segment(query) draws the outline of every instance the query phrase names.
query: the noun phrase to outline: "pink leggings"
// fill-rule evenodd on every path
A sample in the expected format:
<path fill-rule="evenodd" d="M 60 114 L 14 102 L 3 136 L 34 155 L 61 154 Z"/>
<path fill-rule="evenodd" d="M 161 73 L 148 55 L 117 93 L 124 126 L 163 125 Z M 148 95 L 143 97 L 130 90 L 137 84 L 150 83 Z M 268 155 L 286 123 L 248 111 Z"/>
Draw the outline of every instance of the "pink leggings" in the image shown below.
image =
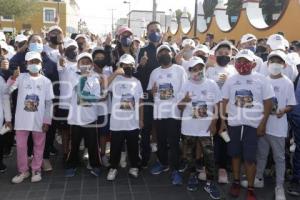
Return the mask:
<path fill-rule="evenodd" d="M 27 142 L 30 131 L 16 131 L 16 136 L 17 156 L 17 162 L 18 170 L 21 174 L 22 173 L 29 171 L 28 161 L 27 152 Z M 43 155 L 45 144 L 46 134 L 42 132 L 32 132 L 33 142 L 33 159 L 31 164 L 31 168 L 33 172 L 39 171 L 40 173 L 42 164 L 43 159 Z"/>

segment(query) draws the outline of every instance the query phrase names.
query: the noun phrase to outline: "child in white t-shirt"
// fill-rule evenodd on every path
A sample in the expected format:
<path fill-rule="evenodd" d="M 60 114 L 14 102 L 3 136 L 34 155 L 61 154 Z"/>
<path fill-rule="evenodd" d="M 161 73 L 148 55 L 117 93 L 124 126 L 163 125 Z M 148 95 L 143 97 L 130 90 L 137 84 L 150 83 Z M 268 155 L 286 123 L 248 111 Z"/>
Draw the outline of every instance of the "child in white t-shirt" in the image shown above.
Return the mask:
<path fill-rule="evenodd" d="M 116 178 L 118 171 L 118 167 L 120 160 L 122 148 L 126 141 L 128 155 L 131 166 L 129 173 L 132 177 L 137 178 L 139 174 L 138 164 L 139 160 L 139 132 L 143 127 L 143 108 L 142 104 L 143 92 L 140 81 L 133 77 L 133 74 L 135 62 L 134 58 L 128 54 L 124 54 L 120 59 L 119 64 L 124 73 L 123 75 L 119 75 L 114 78 L 110 84 L 109 90 L 112 94 L 112 107 L 110 121 L 111 138 L 110 161 L 110 169 L 106 179 L 112 182 Z"/>
<path fill-rule="evenodd" d="M 287 113 L 291 111 L 293 105 L 296 105 L 296 102 L 293 83 L 287 77 L 282 74 L 282 70 L 286 64 L 286 55 L 283 51 L 275 50 L 268 55 L 268 67 L 270 74 L 268 78 L 271 83 L 274 90 L 275 96 L 273 99 L 273 106 L 272 111 L 267 123 L 266 130 L 266 135 L 260 138 L 258 142 L 257 167 L 256 177 L 254 187 L 263 187 L 264 183 L 263 176 L 266 165 L 268 158 L 269 150 L 271 147 L 276 169 L 276 178 L 275 199 L 285 199 L 284 187 L 283 187 L 285 175 L 285 140 L 287 136 L 288 128 Z"/>
<path fill-rule="evenodd" d="M 4 136 L 1 134 L 5 134 L 8 132 L 12 129 L 11 118 L 12 118 L 11 113 L 9 96 L 6 83 L 2 76 L 0 76 L 0 133 L 0 173 L 2 173 L 6 171 L 7 169 L 6 165 L 3 162 L 3 155 L 4 141 L 5 143 Z"/>
<path fill-rule="evenodd" d="M 30 176 L 28 163 L 27 150 L 27 142 L 30 132 L 32 132 L 33 142 L 34 143 L 33 148 L 34 155 L 31 164 L 32 175 L 31 182 L 38 182 L 42 180 L 41 173 L 41 167 L 43 159 L 43 154 L 45 145 L 46 133 L 51 123 L 51 118 L 52 100 L 54 97 L 52 85 L 51 81 L 47 78 L 39 73 L 42 68 L 42 59 L 40 53 L 34 52 L 28 52 L 25 57 L 29 73 L 21 73 L 18 77 L 14 76 L 8 81 L 10 92 L 11 92 L 18 87 L 18 94 L 15 118 L 16 141 L 17 153 L 17 163 L 19 174 L 15 176 L 12 180 L 13 183 L 21 183 L 22 181 Z"/>
<path fill-rule="evenodd" d="M 202 59 L 199 58 L 193 62 L 190 62 L 189 72 L 190 78 L 183 86 L 180 93 L 179 99 L 181 99 L 178 105 L 178 107 L 182 112 L 181 132 L 184 137 L 183 141 L 184 149 L 184 158 L 187 160 L 190 173 L 190 176 L 187 187 L 188 191 L 196 191 L 198 188 L 198 179 L 196 171 L 196 164 L 197 160 L 196 153 L 198 145 L 202 147 L 204 165 L 207 172 L 207 182 L 204 188 L 210 195 L 214 199 L 220 199 L 220 194 L 219 190 L 213 182 L 215 178 L 215 164 L 212 137 L 216 132 L 216 115 L 218 111 L 218 105 L 221 100 L 221 93 L 217 84 L 212 80 L 205 78 L 205 65 Z"/>

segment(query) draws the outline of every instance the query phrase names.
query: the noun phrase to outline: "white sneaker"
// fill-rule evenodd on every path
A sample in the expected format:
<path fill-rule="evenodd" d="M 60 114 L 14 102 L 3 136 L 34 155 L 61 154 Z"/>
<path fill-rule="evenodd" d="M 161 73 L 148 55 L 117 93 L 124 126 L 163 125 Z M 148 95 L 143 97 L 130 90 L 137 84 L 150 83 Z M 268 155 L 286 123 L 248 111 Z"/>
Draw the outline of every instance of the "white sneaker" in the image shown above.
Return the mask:
<path fill-rule="evenodd" d="M 88 160 L 86 167 L 88 170 L 92 170 L 93 169 L 92 166 L 91 166 L 89 161 Z"/>
<path fill-rule="evenodd" d="M 31 175 L 30 174 L 29 172 L 24 172 L 26 173 L 21 173 L 17 175 L 14 177 L 13 176 L 12 183 L 13 183 L 17 184 L 22 182 Z"/>
<path fill-rule="evenodd" d="M 121 155 L 120 164 L 121 168 L 126 168 L 127 164 L 126 157 L 127 159 L 127 153 L 126 152 L 122 152 Z"/>
<path fill-rule="evenodd" d="M 41 173 L 42 172 L 33 172 L 32 174 L 31 181 L 32 183 L 39 182 L 42 180 Z"/>
<path fill-rule="evenodd" d="M 229 183 L 228 178 L 227 171 L 224 169 L 219 169 L 218 172 L 218 183 L 225 184 Z"/>
<path fill-rule="evenodd" d="M 283 186 L 279 186 L 275 187 L 275 200 L 286 200 L 285 194 Z"/>
<path fill-rule="evenodd" d="M 158 151 L 157 143 L 151 143 L 150 146 L 151 146 L 151 150 L 153 153 Z"/>
<path fill-rule="evenodd" d="M 90 159 L 89 158 L 88 149 L 84 149 L 83 159 L 86 160 Z"/>
<path fill-rule="evenodd" d="M 110 166 L 109 159 L 107 155 L 105 155 L 101 157 L 101 162 L 104 167 L 109 167 Z"/>
<path fill-rule="evenodd" d="M 264 186 L 264 181 L 263 179 L 259 179 L 255 177 L 254 184 L 254 188 L 263 188 Z M 249 187 L 248 186 L 248 181 L 246 180 L 244 180 L 240 182 L 241 186 L 245 188 Z"/>
<path fill-rule="evenodd" d="M 138 178 L 139 174 L 139 169 L 137 168 L 130 168 L 129 170 L 129 174 L 135 178 Z"/>
<path fill-rule="evenodd" d="M 198 179 L 202 181 L 206 181 L 207 179 L 206 170 L 205 172 L 205 167 L 204 167 L 200 170 L 199 171 Z"/>
<path fill-rule="evenodd" d="M 42 165 L 42 167 L 43 171 L 48 172 L 48 171 L 52 171 L 53 169 L 49 159 L 44 159 Z"/>
<path fill-rule="evenodd" d="M 110 181 L 114 181 L 118 173 L 117 169 L 110 169 L 108 175 L 107 176 L 107 180 Z"/>

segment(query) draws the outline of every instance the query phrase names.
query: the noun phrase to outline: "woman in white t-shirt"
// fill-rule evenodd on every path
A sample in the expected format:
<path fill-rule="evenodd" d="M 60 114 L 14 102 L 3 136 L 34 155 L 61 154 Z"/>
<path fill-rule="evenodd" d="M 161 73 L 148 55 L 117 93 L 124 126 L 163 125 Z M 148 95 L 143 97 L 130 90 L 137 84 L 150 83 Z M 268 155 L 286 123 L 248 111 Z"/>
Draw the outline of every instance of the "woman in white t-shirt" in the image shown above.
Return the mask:
<path fill-rule="evenodd" d="M 138 163 L 139 161 L 139 132 L 143 127 L 143 108 L 142 104 L 143 92 L 140 81 L 133 77 L 133 74 L 135 62 L 134 58 L 130 54 L 125 54 L 120 57 L 119 65 L 125 74 L 116 76 L 109 86 L 109 90 L 112 94 L 112 107 L 110 121 L 111 138 L 110 161 L 110 169 L 106 179 L 112 181 L 116 178 L 118 172 L 117 170 L 120 160 L 122 148 L 126 140 L 126 142 L 128 155 L 131 166 L 129 170 L 129 174 L 136 179 L 139 175 Z"/>
<path fill-rule="evenodd" d="M 16 141 L 17 151 L 17 163 L 19 174 L 15 176 L 12 180 L 13 183 L 21 183 L 22 181 L 30 176 L 28 163 L 27 150 L 27 142 L 30 131 L 32 133 L 34 146 L 33 153 L 34 151 L 33 159 L 31 163 L 31 167 L 32 173 L 31 182 L 38 182 L 42 180 L 41 173 L 41 167 L 43 159 L 43 154 L 45 145 L 46 133 L 51 123 L 51 116 L 52 100 L 54 97 L 51 81 L 47 78 L 39 73 L 42 67 L 42 59 L 40 53 L 36 52 L 28 52 L 25 57 L 29 73 L 23 73 L 18 76 L 14 76 L 8 81 L 10 93 L 11 92 L 18 87 L 18 94 L 15 118 Z"/>

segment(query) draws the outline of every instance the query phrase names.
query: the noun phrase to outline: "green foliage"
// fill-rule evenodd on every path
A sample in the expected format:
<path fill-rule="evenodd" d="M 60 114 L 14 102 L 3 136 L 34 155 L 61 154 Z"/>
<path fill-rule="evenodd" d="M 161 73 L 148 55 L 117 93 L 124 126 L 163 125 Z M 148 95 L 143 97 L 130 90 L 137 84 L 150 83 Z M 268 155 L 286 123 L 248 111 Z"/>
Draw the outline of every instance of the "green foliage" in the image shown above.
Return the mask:
<path fill-rule="evenodd" d="M 0 15 L 3 16 L 9 16 L 22 17 L 27 16 L 32 14 L 34 9 L 34 3 L 38 0 L 0 0 Z"/>

